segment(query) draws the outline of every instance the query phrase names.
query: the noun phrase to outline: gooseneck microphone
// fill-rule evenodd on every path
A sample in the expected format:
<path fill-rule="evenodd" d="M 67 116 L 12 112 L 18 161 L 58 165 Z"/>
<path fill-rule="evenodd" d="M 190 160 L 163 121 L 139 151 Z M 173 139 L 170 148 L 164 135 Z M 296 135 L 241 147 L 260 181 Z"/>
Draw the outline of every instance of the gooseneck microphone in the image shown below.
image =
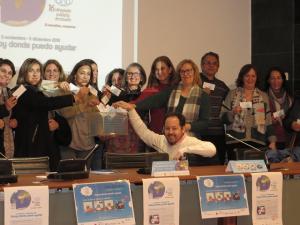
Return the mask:
<path fill-rule="evenodd" d="M 238 138 L 233 136 L 233 135 L 227 133 L 226 125 L 224 123 L 224 132 L 226 136 L 239 142 L 245 145 L 258 152 L 260 152 L 264 153 L 264 157 L 267 168 L 270 169 L 270 165 L 267 155 L 266 156 L 265 151 L 262 150 L 242 140 Z"/>

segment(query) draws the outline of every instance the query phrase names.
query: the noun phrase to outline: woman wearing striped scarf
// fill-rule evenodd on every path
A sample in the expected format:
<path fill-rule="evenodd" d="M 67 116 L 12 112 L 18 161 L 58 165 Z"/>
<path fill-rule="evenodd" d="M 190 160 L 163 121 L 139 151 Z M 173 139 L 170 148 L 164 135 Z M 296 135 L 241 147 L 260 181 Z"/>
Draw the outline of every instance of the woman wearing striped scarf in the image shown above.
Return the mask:
<path fill-rule="evenodd" d="M 290 142 L 291 134 L 286 131 L 283 125 L 283 120 L 285 117 L 287 112 L 290 108 L 292 104 L 293 100 L 290 94 L 287 86 L 286 77 L 284 73 L 281 68 L 277 67 L 273 67 L 269 69 L 269 70 L 267 75 L 265 79 L 266 89 L 265 89 L 269 97 L 271 116 L 272 114 L 272 121 L 277 139 L 276 145 L 278 149 L 283 149 L 287 147 Z"/>
<path fill-rule="evenodd" d="M 221 114 L 221 118 L 224 124 L 226 124 L 228 133 L 236 138 L 248 143 L 258 148 L 267 146 L 271 149 L 276 149 L 276 138 L 272 122 L 269 104 L 269 99 L 266 93 L 258 89 L 257 69 L 251 64 L 245 64 L 240 71 L 236 83 L 237 88 L 229 92 L 223 104 Z M 235 159 L 234 148 L 243 148 L 248 147 L 234 139 L 228 137 L 226 141 L 228 160 Z"/>

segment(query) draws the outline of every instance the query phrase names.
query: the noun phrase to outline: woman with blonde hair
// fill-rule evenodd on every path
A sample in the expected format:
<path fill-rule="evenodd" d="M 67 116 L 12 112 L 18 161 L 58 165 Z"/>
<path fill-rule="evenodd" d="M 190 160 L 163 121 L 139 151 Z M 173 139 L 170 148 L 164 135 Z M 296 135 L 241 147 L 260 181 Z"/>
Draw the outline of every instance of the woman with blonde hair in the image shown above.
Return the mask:
<path fill-rule="evenodd" d="M 137 103 L 136 106 L 137 110 L 142 111 L 157 108 L 166 108 L 168 112 L 175 112 L 180 113 L 184 115 L 186 119 L 186 123 L 185 128 L 191 136 L 201 136 L 198 134 L 205 132 L 208 123 L 210 108 L 209 96 L 204 92 L 200 86 L 201 84 L 201 79 L 200 79 L 198 66 L 190 59 L 183 59 L 178 65 L 176 71 L 180 76 L 180 82 L 176 86 L 168 88 L 156 94 Z"/>

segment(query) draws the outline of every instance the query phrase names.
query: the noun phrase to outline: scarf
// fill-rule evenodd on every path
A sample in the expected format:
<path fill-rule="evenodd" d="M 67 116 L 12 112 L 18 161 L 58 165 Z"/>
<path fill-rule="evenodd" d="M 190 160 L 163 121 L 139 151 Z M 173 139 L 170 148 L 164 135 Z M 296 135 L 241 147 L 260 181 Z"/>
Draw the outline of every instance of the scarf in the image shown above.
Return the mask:
<path fill-rule="evenodd" d="M 276 97 L 276 96 L 273 91 L 269 87 L 268 94 L 270 99 L 270 103 L 271 111 L 276 112 L 282 109 L 284 109 L 283 110 L 285 114 L 290 107 L 291 107 L 292 103 L 292 98 L 288 95 L 286 91 L 283 91 L 281 97 Z M 282 119 L 282 117 L 278 118 L 278 122 L 279 122 L 281 126 L 283 125 L 282 120 L 283 119 L 285 115 L 284 115 Z"/>
<path fill-rule="evenodd" d="M 237 132 L 241 133 L 245 133 L 246 131 L 246 120 L 249 116 L 254 115 L 255 126 L 258 132 L 265 134 L 266 130 L 266 126 L 265 125 L 266 121 L 265 116 L 266 111 L 264 103 L 263 98 L 258 89 L 256 87 L 253 92 L 252 101 L 252 108 L 248 109 L 242 108 L 242 109 L 241 113 L 239 113 L 235 114 L 233 120 L 234 120 L 231 126 L 231 129 Z M 246 102 L 246 99 L 244 95 L 244 89 L 240 87 L 236 89 L 235 95 L 233 98 L 232 104 L 232 108 L 237 107 L 235 106 L 240 106 L 240 102 Z"/>
<path fill-rule="evenodd" d="M 201 99 L 201 89 L 198 85 L 194 85 L 191 89 L 184 105 L 182 113 L 185 117 L 187 123 L 190 123 L 197 120 L 199 115 L 200 105 L 198 104 L 199 100 L 200 97 Z M 180 82 L 176 89 L 174 89 L 171 93 L 168 103 L 168 111 L 173 113 L 178 105 L 181 94 L 182 86 L 182 82 Z"/>
<path fill-rule="evenodd" d="M 4 122 L 3 141 L 4 149 L 6 157 L 11 158 L 13 157 L 14 153 L 14 139 L 12 130 L 9 125 L 10 118 L 11 114 L 11 111 L 10 111 L 8 116 L 2 118 Z M 0 104 L 5 104 L 5 102 L 9 97 L 7 88 L 2 88 L 0 96 Z"/>

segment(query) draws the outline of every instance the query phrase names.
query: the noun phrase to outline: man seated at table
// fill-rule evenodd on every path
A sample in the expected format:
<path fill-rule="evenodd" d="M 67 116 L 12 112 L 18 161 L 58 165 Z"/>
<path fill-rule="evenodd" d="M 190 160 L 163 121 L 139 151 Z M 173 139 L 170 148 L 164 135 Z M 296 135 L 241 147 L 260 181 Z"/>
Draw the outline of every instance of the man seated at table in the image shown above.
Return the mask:
<path fill-rule="evenodd" d="M 170 160 L 175 159 L 180 159 L 186 153 L 191 153 L 199 155 L 206 157 L 213 157 L 216 153 L 216 147 L 210 142 L 202 141 L 194 137 L 191 137 L 186 134 L 185 127 L 185 119 L 182 114 L 174 113 L 170 113 L 165 116 L 164 127 L 163 135 L 158 134 L 148 129 L 147 127 L 141 119 L 135 109 L 135 105 L 122 101 L 120 101 L 113 104 L 114 107 L 120 107 L 128 111 L 129 119 L 133 128 L 138 135 L 145 143 L 159 152 L 168 153 Z"/>

